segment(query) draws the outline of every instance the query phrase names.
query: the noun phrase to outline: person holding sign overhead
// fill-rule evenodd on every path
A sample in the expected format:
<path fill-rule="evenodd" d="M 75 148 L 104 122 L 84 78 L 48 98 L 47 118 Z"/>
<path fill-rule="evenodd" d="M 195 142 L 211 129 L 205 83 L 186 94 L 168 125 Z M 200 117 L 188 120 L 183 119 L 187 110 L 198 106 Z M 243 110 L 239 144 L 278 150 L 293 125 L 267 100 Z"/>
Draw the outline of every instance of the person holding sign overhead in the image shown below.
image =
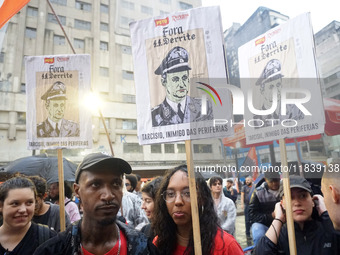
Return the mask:
<path fill-rule="evenodd" d="M 154 243 L 158 248 L 162 255 L 185 254 L 194 254 L 194 247 L 192 221 L 190 193 L 189 188 L 189 179 L 186 165 L 182 165 L 168 171 L 161 184 L 157 194 L 152 225 L 155 234 Z M 242 249 L 233 236 L 222 230 L 218 223 L 218 218 L 214 209 L 214 202 L 209 188 L 203 177 L 198 173 L 196 173 L 196 184 L 198 196 L 198 207 L 201 237 L 202 254 L 234 254 L 232 255 L 244 254 Z"/>
<path fill-rule="evenodd" d="M 47 110 L 48 114 L 48 118 L 44 121 L 37 125 L 37 137 L 79 137 L 79 124 L 75 122 L 68 120 L 64 119 L 64 115 L 65 111 L 67 97 L 66 96 L 66 87 L 64 83 L 57 81 L 51 86 L 41 98 L 43 100 L 45 100 L 45 106 Z"/>
<path fill-rule="evenodd" d="M 189 86 L 189 72 L 191 69 L 188 62 L 189 60 L 189 54 L 185 48 L 177 46 L 170 50 L 160 65 L 155 71 L 155 75 L 161 75 L 161 82 L 163 87 L 164 85 L 166 92 L 166 97 L 162 103 L 156 106 L 151 110 L 152 118 L 152 126 L 161 126 L 184 123 L 208 120 L 213 120 L 213 111 L 210 101 L 207 102 L 207 113 L 203 115 L 201 112 L 202 104 L 201 99 L 195 98 L 188 96 Z"/>

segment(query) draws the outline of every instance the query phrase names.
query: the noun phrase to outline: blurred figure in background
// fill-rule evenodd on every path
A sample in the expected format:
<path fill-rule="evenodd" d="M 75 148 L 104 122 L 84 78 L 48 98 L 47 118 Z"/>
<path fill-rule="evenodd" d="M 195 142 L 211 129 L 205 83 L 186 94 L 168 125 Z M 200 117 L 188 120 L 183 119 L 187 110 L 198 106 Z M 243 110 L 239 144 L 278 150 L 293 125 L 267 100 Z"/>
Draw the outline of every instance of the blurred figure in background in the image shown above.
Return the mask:
<path fill-rule="evenodd" d="M 222 194 L 222 185 L 223 181 L 221 177 L 217 176 L 214 176 L 210 178 L 209 183 L 213 199 L 214 199 L 215 210 L 219 219 L 219 223 L 222 229 L 226 231 L 228 233 L 232 235 L 234 235 L 235 230 L 236 214 L 236 208 L 234 202 L 230 199 Z"/>
<path fill-rule="evenodd" d="M 137 179 L 135 175 L 131 174 L 129 175 L 125 175 L 125 184 L 127 191 L 132 192 L 134 191 L 137 185 Z"/>
<path fill-rule="evenodd" d="M 245 185 L 242 187 L 241 192 L 241 207 L 244 211 L 245 221 L 246 233 L 247 243 L 250 247 L 251 243 L 251 239 L 250 232 L 251 225 L 249 217 L 249 211 L 250 193 L 252 186 L 252 178 L 251 176 L 247 176 L 245 180 Z"/>
<path fill-rule="evenodd" d="M 223 192 L 225 196 L 231 199 L 234 203 L 235 205 L 236 203 L 236 202 L 238 194 L 236 189 L 234 188 L 233 187 L 233 179 L 228 179 L 226 183 L 226 185 L 223 189 Z"/>
<path fill-rule="evenodd" d="M 46 225 L 53 230 L 60 233 L 60 210 L 59 205 L 46 201 L 44 201 L 47 195 L 46 191 L 47 187 L 47 184 L 45 179 L 39 176 L 30 176 L 29 178 L 34 184 L 36 188 L 37 192 L 35 211 L 32 221 L 45 225 Z M 65 223 L 66 227 L 71 224 L 69 216 L 66 212 L 65 214 Z"/>
<path fill-rule="evenodd" d="M 142 205 L 141 207 L 145 212 L 150 222 L 152 222 L 154 214 L 154 210 L 156 195 L 159 189 L 160 185 L 161 182 L 163 178 L 162 176 L 160 176 L 156 177 L 151 181 L 145 184 L 142 189 Z M 141 230 L 142 232 L 152 240 L 153 240 L 155 236 L 154 233 L 153 229 L 151 228 L 151 224 L 146 224 Z"/>

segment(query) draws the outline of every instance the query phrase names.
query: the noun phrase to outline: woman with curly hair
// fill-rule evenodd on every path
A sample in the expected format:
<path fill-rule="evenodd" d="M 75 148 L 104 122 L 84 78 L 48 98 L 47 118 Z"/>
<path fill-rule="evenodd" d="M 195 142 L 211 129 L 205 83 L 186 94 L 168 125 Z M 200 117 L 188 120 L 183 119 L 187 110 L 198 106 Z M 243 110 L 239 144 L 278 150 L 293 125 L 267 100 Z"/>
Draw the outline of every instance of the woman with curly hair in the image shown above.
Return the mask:
<path fill-rule="evenodd" d="M 192 224 L 191 205 L 189 186 L 189 180 L 186 165 L 182 165 L 168 171 L 163 180 L 156 197 L 155 209 L 152 226 L 156 235 L 154 243 L 158 248 L 161 254 L 167 255 L 180 254 L 194 254 L 194 248 Z M 196 173 L 196 185 L 198 201 L 199 220 L 200 224 L 202 250 L 202 254 L 232 254 L 234 255 L 243 254 L 241 247 L 232 236 L 221 229 L 218 224 L 218 218 L 214 209 L 214 203 L 209 188 L 204 179 L 199 173 Z"/>

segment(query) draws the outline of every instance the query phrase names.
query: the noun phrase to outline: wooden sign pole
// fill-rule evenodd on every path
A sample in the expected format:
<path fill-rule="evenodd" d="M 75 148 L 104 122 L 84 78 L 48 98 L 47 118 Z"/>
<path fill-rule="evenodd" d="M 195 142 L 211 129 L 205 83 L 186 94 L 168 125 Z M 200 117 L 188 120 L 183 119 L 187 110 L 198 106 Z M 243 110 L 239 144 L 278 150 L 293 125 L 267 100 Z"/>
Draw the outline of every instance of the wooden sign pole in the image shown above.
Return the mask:
<path fill-rule="evenodd" d="M 64 198 L 65 200 L 64 187 L 64 180 L 63 161 L 63 156 L 62 149 L 58 149 L 58 170 L 59 188 L 59 198 L 60 216 L 60 232 L 65 231 L 66 227 L 65 226 L 65 205 Z"/>
<path fill-rule="evenodd" d="M 192 222 L 193 229 L 194 247 L 195 255 L 201 255 L 202 253 L 201 237 L 200 232 L 199 216 L 198 211 L 197 195 L 196 186 L 195 175 L 194 171 L 193 156 L 192 151 L 191 140 L 186 140 L 185 143 L 186 152 L 187 166 L 189 181 L 190 198 L 191 202 Z"/>
<path fill-rule="evenodd" d="M 283 173 L 283 185 L 284 193 L 286 204 L 286 220 L 287 224 L 288 236 L 290 255 L 297 255 L 296 244 L 295 233 L 293 217 L 292 211 L 291 194 L 289 176 L 289 172 L 287 159 L 287 155 L 285 141 L 282 137 L 279 141 L 280 145 L 281 165 Z"/>

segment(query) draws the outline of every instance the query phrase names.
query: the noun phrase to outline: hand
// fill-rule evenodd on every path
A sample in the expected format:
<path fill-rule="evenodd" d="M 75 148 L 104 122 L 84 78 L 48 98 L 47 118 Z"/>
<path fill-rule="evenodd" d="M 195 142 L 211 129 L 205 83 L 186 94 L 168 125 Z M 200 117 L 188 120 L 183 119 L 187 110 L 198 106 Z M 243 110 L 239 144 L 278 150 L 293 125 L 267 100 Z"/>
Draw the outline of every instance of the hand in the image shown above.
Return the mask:
<path fill-rule="evenodd" d="M 315 204 L 315 206 L 318 212 L 319 216 L 326 211 L 327 211 L 327 209 L 324 202 L 324 198 L 320 195 L 314 195 L 313 198 L 312 198 Z"/>
<path fill-rule="evenodd" d="M 272 218 L 277 218 L 281 220 L 283 222 L 287 221 L 286 220 L 286 217 L 284 213 L 284 211 L 280 202 L 277 202 L 275 206 L 274 212 L 272 213 L 274 213 L 274 217 Z"/>

